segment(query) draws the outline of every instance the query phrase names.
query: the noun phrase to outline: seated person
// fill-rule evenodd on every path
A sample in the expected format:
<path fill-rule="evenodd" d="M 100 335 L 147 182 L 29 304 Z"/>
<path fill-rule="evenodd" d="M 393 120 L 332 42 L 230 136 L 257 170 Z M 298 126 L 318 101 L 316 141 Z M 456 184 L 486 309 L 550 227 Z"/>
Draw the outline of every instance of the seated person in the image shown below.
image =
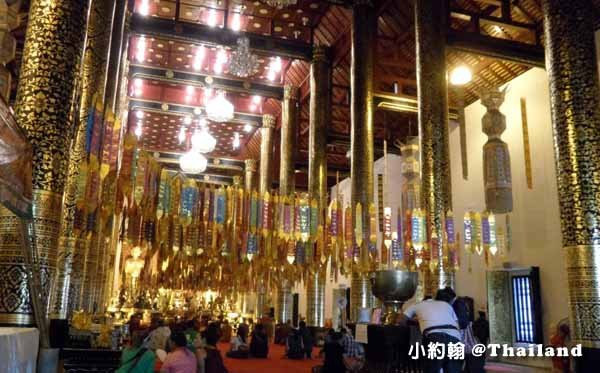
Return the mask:
<path fill-rule="evenodd" d="M 267 358 L 268 354 L 268 337 L 265 330 L 264 326 L 260 323 L 255 326 L 255 327 L 252 333 L 252 336 L 250 344 L 250 353 L 252 357 L 259 358 Z"/>
<path fill-rule="evenodd" d="M 220 326 L 215 323 L 210 323 L 206 329 L 204 335 L 206 342 L 205 348 L 206 352 L 205 365 L 205 373 L 229 373 L 225 366 L 220 352 L 217 347 L 217 344 L 220 338 Z"/>
<path fill-rule="evenodd" d="M 342 339 L 340 343 L 344 350 L 344 362 L 347 368 L 351 372 L 360 371 L 360 370 L 364 364 L 364 349 L 362 345 L 355 340 L 351 333 L 345 328 L 341 328 Z"/>
<path fill-rule="evenodd" d="M 144 336 L 142 331 L 138 330 L 134 331 L 132 336 L 131 345 L 123 350 L 121 360 L 120 366 L 116 371 L 116 373 L 148 373 L 153 372 L 155 363 L 155 355 L 153 351 L 143 347 Z"/>
<path fill-rule="evenodd" d="M 247 343 L 247 329 L 243 328 L 238 328 L 236 335 L 231 338 L 230 347 L 230 351 L 226 355 L 231 358 L 245 359 L 249 357 L 249 347 Z"/>
<path fill-rule="evenodd" d="M 174 332 L 170 335 L 169 344 L 170 351 L 166 357 L 160 371 L 162 373 L 196 373 L 198 363 L 195 354 L 187 348 L 188 344 L 185 334 L 181 332 Z"/>
<path fill-rule="evenodd" d="M 303 342 L 302 337 L 299 331 L 295 329 L 292 329 L 286 341 L 286 355 L 288 359 L 295 359 L 299 360 L 303 359 L 305 354 Z"/>
<path fill-rule="evenodd" d="M 346 368 L 344 362 L 344 356 L 343 358 L 344 349 L 341 344 L 342 334 L 337 332 L 331 336 L 331 341 L 326 343 L 323 349 L 325 355 L 324 359 L 324 363 L 320 373 L 346 373 Z"/>

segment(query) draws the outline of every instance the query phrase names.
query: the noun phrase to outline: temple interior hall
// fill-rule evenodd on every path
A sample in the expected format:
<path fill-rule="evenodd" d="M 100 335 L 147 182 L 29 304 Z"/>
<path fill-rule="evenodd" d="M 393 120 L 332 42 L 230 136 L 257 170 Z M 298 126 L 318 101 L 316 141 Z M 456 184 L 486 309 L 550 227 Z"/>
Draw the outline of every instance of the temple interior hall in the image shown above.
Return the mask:
<path fill-rule="evenodd" d="M 0 373 L 544 373 L 596 373 L 600 367 L 600 0 L 0 0 Z"/>

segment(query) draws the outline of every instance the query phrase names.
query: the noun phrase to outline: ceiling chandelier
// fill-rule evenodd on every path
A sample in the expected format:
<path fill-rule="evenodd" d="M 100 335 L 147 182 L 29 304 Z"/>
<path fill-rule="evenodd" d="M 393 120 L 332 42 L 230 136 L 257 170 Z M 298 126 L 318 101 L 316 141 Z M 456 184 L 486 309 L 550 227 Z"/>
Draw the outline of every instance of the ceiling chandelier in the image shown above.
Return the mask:
<path fill-rule="evenodd" d="M 195 130 L 191 138 L 192 151 L 193 150 L 200 153 L 210 153 L 215 149 L 217 141 L 210 133 L 207 128 L 203 126 L 200 130 Z"/>
<path fill-rule="evenodd" d="M 183 172 L 187 174 L 197 174 L 201 173 L 205 171 L 207 167 L 207 159 L 200 153 L 192 149 L 186 153 L 181 156 L 179 160 L 180 167 Z"/>
<path fill-rule="evenodd" d="M 250 52 L 249 41 L 249 37 L 241 37 L 237 39 L 237 48 L 231 53 L 229 71 L 235 75 L 242 78 L 246 78 L 255 74 L 258 68 L 258 57 Z"/>
<path fill-rule="evenodd" d="M 208 119 L 215 122 L 226 122 L 232 120 L 234 117 L 234 109 L 233 104 L 226 99 L 224 92 L 221 91 L 212 99 L 207 103 L 206 107 L 206 111 Z"/>
<path fill-rule="evenodd" d="M 264 0 L 263 2 L 267 4 L 272 7 L 282 8 L 290 6 L 295 5 L 297 4 L 297 0 Z"/>

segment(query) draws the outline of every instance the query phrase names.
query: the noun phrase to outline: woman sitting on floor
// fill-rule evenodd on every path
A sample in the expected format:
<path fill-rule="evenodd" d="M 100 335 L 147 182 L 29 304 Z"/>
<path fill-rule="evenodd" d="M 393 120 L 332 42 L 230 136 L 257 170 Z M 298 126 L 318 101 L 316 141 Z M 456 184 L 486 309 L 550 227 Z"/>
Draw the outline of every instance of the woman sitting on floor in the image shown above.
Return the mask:
<path fill-rule="evenodd" d="M 142 331 L 137 330 L 133 332 L 131 345 L 123 350 L 121 360 L 121 366 L 115 371 L 118 373 L 150 373 L 154 371 L 155 359 L 155 355 L 153 351 L 142 346 L 144 340 L 144 336 Z"/>
<path fill-rule="evenodd" d="M 228 358 L 247 359 L 249 356 L 249 347 L 247 343 L 247 329 L 243 328 L 237 328 L 237 334 L 231 338 L 230 347 L 230 351 L 226 354 Z"/>
<path fill-rule="evenodd" d="M 267 358 L 268 354 L 268 337 L 266 333 L 263 325 L 259 323 L 255 327 L 252 333 L 252 336 L 250 344 L 250 353 L 252 357 L 257 358 Z"/>

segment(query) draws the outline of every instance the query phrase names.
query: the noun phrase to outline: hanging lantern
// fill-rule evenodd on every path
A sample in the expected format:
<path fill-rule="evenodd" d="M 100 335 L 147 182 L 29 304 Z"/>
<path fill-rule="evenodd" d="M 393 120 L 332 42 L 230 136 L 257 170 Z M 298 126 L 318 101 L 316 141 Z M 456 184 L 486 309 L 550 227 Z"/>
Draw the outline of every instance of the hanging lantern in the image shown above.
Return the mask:
<path fill-rule="evenodd" d="M 179 160 L 180 167 L 183 172 L 187 174 L 198 174 L 203 172 L 206 170 L 208 162 L 206 158 L 201 154 L 195 151 L 189 151 L 182 155 Z"/>
<path fill-rule="evenodd" d="M 211 135 L 206 126 L 203 126 L 202 128 L 195 130 L 191 138 L 191 142 L 192 148 L 195 152 L 202 153 L 208 153 L 212 152 L 215 148 L 218 141 Z"/>
<path fill-rule="evenodd" d="M 495 217 L 493 213 L 490 213 L 488 217 L 489 233 L 489 249 L 488 249 L 491 255 L 494 256 L 497 254 L 498 250 L 497 240 L 496 225 Z"/>
<path fill-rule="evenodd" d="M 234 117 L 234 107 L 232 103 L 228 101 L 225 97 L 225 93 L 221 91 L 212 99 L 207 103 L 206 107 L 206 111 L 208 119 L 218 123 L 231 121 Z"/>

